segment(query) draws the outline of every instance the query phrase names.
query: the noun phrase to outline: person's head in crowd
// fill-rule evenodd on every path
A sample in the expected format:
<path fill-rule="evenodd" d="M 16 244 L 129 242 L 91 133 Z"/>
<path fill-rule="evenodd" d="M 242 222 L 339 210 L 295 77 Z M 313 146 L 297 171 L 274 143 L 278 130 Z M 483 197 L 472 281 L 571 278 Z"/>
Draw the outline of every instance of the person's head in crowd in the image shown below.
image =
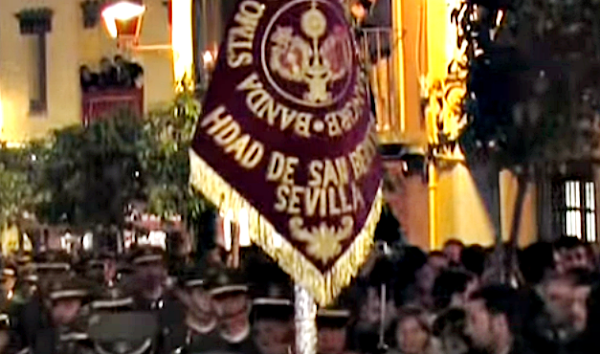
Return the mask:
<path fill-rule="evenodd" d="M 394 295 L 397 306 L 401 306 L 409 304 L 414 305 L 421 305 L 427 307 L 431 301 L 430 297 L 430 289 L 433 284 L 434 273 L 430 267 L 426 267 L 428 259 L 427 254 L 417 247 L 409 246 L 404 249 L 403 254 L 397 266 L 401 271 L 397 272 L 396 278 Z M 424 301 L 428 304 L 423 304 Z M 428 298 L 422 296 L 429 296 Z"/>
<path fill-rule="evenodd" d="M 416 289 L 417 301 L 418 306 L 429 308 L 434 304 L 432 294 L 435 283 L 435 281 L 438 276 L 438 274 L 428 262 L 416 272 L 416 280 L 415 285 Z"/>
<path fill-rule="evenodd" d="M 187 308 L 186 315 L 186 325 L 196 332 L 201 334 L 210 332 L 217 326 L 217 319 L 212 297 L 210 293 L 210 285 L 214 276 L 210 269 L 202 269 L 198 266 L 185 272 L 182 283 L 185 304 Z"/>
<path fill-rule="evenodd" d="M 114 64 L 115 66 L 119 66 L 121 67 L 125 66 L 127 62 L 125 60 L 122 55 L 115 55 L 113 59 Z"/>
<path fill-rule="evenodd" d="M 451 308 L 440 314 L 433 324 L 433 333 L 440 341 L 442 352 L 446 354 L 465 354 L 469 352 L 470 346 L 468 338 L 465 335 L 465 313 L 463 309 Z"/>
<path fill-rule="evenodd" d="M 102 57 L 100 61 L 100 72 L 103 74 L 110 74 L 113 69 L 113 64 L 109 58 L 105 57 Z"/>
<path fill-rule="evenodd" d="M 214 309 L 220 323 L 220 335 L 227 341 L 231 343 L 238 343 L 246 339 L 250 333 L 249 313 L 251 308 L 251 304 L 248 293 L 249 289 L 245 275 L 241 271 L 234 269 L 219 269 L 212 282 L 210 293 L 213 300 Z"/>
<path fill-rule="evenodd" d="M 29 299 L 35 294 L 39 292 L 38 281 L 39 283 L 39 278 L 35 271 L 35 267 L 20 267 L 19 270 L 16 288 L 16 290 L 19 294 L 19 295 L 25 299 Z"/>
<path fill-rule="evenodd" d="M 464 246 L 464 245 L 460 240 L 454 239 L 450 239 L 444 243 L 443 252 L 449 261 L 451 266 L 459 266 L 461 263 L 461 256 Z"/>
<path fill-rule="evenodd" d="M 90 258 L 86 260 L 83 271 L 85 275 L 88 279 L 93 280 L 97 284 L 108 284 L 110 279 L 110 281 L 114 282 L 116 277 L 116 258 L 113 254 L 106 252 L 101 252 L 92 254 Z"/>
<path fill-rule="evenodd" d="M 317 314 L 318 339 L 317 346 L 317 354 L 342 354 L 346 351 L 347 343 L 348 328 L 351 318 L 351 313 L 349 310 L 342 307 L 335 307 L 337 308 L 324 309 L 320 309 Z"/>
<path fill-rule="evenodd" d="M 485 249 L 479 245 L 471 245 L 463 249 L 461 253 L 461 262 L 464 269 L 480 278 L 485 270 L 486 254 Z"/>
<path fill-rule="evenodd" d="M 515 350 L 517 336 L 520 331 L 522 323 L 520 316 L 520 300 L 515 290 L 507 286 L 501 285 L 494 285 L 485 287 L 472 294 L 466 306 L 466 333 L 470 339 L 473 347 L 478 350 L 491 354 L 500 354 L 514 352 L 521 352 Z"/>
<path fill-rule="evenodd" d="M 439 310 L 443 310 L 449 307 L 462 307 L 466 302 L 473 291 L 475 291 L 478 285 L 477 279 L 472 275 L 463 271 L 455 270 L 449 270 L 442 273 L 436 278 L 432 293 L 434 300 L 435 308 Z"/>
<path fill-rule="evenodd" d="M 136 282 L 141 295 L 145 300 L 155 301 L 159 299 L 163 296 L 165 282 L 167 275 L 167 271 L 165 263 L 163 250 L 157 247 L 143 246 L 133 251 L 131 262 L 134 268 Z"/>
<path fill-rule="evenodd" d="M 71 269 L 71 258 L 66 252 L 62 251 L 49 250 L 35 257 L 35 271 L 38 277 L 38 286 L 43 292 L 49 286 L 51 281 L 56 277 L 65 276 Z"/>
<path fill-rule="evenodd" d="M 442 251 L 431 251 L 428 255 L 428 260 L 427 262 L 434 271 L 438 274 L 442 271 L 448 268 L 449 264 L 449 262 Z"/>
<path fill-rule="evenodd" d="M 84 85 L 88 86 L 94 84 L 93 79 L 94 81 L 93 73 L 90 68 L 86 65 L 82 65 L 79 70 L 80 74 L 80 78 L 82 86 Z"/>
<path fill-rule="evenodd" d="M 349 3 L 349 7 L 351 15 L 358 21 L 362 21 L 367 17 L 370 6 L 370 0 L 350 0 Z"/>
<path fill-rule="evenodd" d="M 580 282 L 576 273 L 572 271 L 567 273 L 563 273 L 556 271 L 547 273 L 540 287 L 540 293 L 544 302 L 545 310 L 553 326 L 558 329 L 573 329 L 574 315 L 574 292 L 576 283 Z"/>
<path fill-rule="evenodd" d="M 556 270 L 560 272 L 567 272 L 572 269 L 580 268 L 592 270 L 594 265 L 591 249 L 589 245 L 575 237 L 569 237 L 563 236 L 554 243 L 556 266 Z"/>
<path fill-rule="evenodd" d="M 385 312 L 384 325 L 388 325 L 393 320 L 396 307 L 392 298 L 386 298 L 386 304 L 382 304 L 381 287 L 371 285 L 367 287 L 363 297 L 357 302 L 358 306 L 356 310 L 357 315 L 357 328 L 368 331 L 381 323 L 382 310 L 382 306 L 385 307 Z"/>
<path fill-rule="evenodd" d="M 431 341 L 432 335 L 430 325 L 429 325 L 426 311 L 420 308 L 413 307 L 409 307 L 400 310 L 396 321 L 392 327 L 395 345 L 399 352 L 406 354 L 422 354 L 428 352 L 431 346 Z"/>
<path fill-rule="evenodd" d="M 544 278 L 546 274 L 554 269 L 555 263 L 552 244 L 545 242 L 538 242 L 530 245 L 519 253 L 518 259 L 519 263 L 519 268 L 527 284 L 534 286 L 539 284 Z"/>
<path fill-rule="evenodd" d="M 252 316 L 253 340 L 260 354 L 288 354 L 294 343 L 294 305 L 290 299 L 269 297 L 267 298 L 257 298 L 253 301 L 252 310 Z"/>
<path fill-rule="evenodd" d="M 571 270 L 567 275 L 571 279 L 573 286 L 572 294 L 573 298 L 571 308 L 571 320 L 575 333 L 582 333 L 586 328 L 588 321 L 589 310 L 588 307 L 594 281 L 595 280 L 590 272 L 584 269 Z"/>
<path fill-rule="evenodd" d="M 402 269 L 402 271 L 397 274 L 397 283 L 404 285 L 414 283 L 416 279 L 418 270 L 427 264 L 427 254 L 417 247 L 409 246 L 404 249 L 402 257 L 398 265 L 398 269 Z"/>
<path fill-rule="evenodd" d="M 50 315 L 52 322 L 55 326 L 67 326 L 73 323 L 77 318 L 83 302 L 88 295 L 85 284 L 70 276 L 60 276 L 52 279 L 47 294 L 47 300 L 49 304 Z"/>

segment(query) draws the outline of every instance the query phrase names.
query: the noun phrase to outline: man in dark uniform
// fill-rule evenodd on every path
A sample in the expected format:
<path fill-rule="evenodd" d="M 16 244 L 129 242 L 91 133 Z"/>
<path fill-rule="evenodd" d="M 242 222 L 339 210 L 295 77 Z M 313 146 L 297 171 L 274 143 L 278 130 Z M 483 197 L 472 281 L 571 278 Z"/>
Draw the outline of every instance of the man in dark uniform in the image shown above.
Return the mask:
<path fill-rule="evenodd" d="M 317 348 L 317 354 L 345 354 L 349 352 L 347 347 L 348 339 L 348 329 L 351 319 L 351 311 L 341 306 L 337 306 L 333 307 L 320 309 L 317 314 L 318 339 Z"/>
<path fill-rule="evenodd" d="M 12 335 L 11 336 L 11 348 L 18 348 L 31 347 L 38 331 L 42 328 L 46 328 L 51 326 L 51 320 L 49 314 L 49 307 L 46 303 L 45 298 L 49 292 L 49 287 L 56 277 L 66 276 L 69 270 L 68 255 L 57 252 L 47 252 L 36 257 L 36 263 L 31 267 L 23 266 L 19 272 L 20 283 L 12 302 L 8 310 Z"/>
<path fill-rule="evenodd" d="M 160 330 L 160 351 L 163 353 L 169 353 L 184 344 L 185 338 L 184 322 L 185 310 L 184 306 L 175 295 L 167 283 L 167 273 L 163 250 L 156 247 L 142 247 L 134 252 L 132 262 L 134 266 L 133 285 L 131 292 L 134 298 L 136 311 L 154 311 L 158 317 L 158 321 Z"/>
<path fill-rule="evenodd" d="M 265 298 L 258 298 L 253 301 L 252 314 L 252 327 L 253 331 L 252 338 L 256 348 L 259 354 L 288 354 L 293 352 L 294 340 L 294 305 L 291 299 L 271 297 Z"/>
<path fill-rule="evenodd" d="M 43 293 L 55 276 L 62 276 L 68 273 L 71 269 L 71 261 L 70 257 L 66 252 L 60 251 L 48 251 L 36 257 L 34 266 L 36 274 L 38 275 L 38 285 Z"/>
<path fill-rule="evenodd" d="M 85 328 L 82 322 L 78 321 L 82 305 L 87 298 L 88 294 L 84 283 L 72 277 L 65 275 L 53 277 L 48 283 L 48 287 L 40 308 L 40 320 L 37 327 L 30 334 L 29 342 L 27 344 L 31 353 L 36 354 L 44 354 L 63 353 L 62 344 L 69 342 L 74 343 L 79 341 L 85 332 Z M 60 338 L 65 337 L 63 342 Z"/>
<path fill-rule="evenodd" d="M 182 351 L 189 354 L 214 353 L 255 354 L 257 352 L 250 336 L 251 329 L 249 319 L 251 305 L 248 295 L 248 287 L 242 274 L 236 270 L 222 269 L 215 273 L 203 279 L 201 274 L 197 273 L 196 277 L 198 282 L 202 281 L 202 289 L 192 290 L 188 304 L 188 314 L 186 322 L 188 329 L 186 344 Z M 188 287 L 193 284 L 194 276 L 190 276 L 187 280 Z"/>
<path fill-rule="evenodd" d="M 131 262 L 134 267 L 133 284 L 128 284 L 131 292 L 135 299 L 137 307 L 136 309 L 141 311 L 146 310 L 155 310 L 161 308 L 164 304 L 164 298 L 167 292 L 165 281 L 167 277 L 167 273 L 164 262 L 164 255 L 162 249 L 155 247 L 141 247 L 134 251 L 132 255 Z"/>

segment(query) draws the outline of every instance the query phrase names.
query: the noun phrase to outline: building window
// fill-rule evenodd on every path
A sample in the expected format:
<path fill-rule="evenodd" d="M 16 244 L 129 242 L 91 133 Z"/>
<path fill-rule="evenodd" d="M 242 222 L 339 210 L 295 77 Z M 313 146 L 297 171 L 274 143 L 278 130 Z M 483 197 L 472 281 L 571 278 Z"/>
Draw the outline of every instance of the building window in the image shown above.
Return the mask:
<path fill-rule="evenodd" d="M 594 183 L 590 181 L 570 179 L 562 182 L 560 188 L 560 207 L 558 208 L 559 220 L 563 235 L 574 237 L 591 242 L 596 242 L 595 195 L 595 187 Z"/>
<path fill-rule="evenodd" d="M 211 74 L 216 64 L 216 60 L 219 46 L 222 41 L 228 21 L 235 13 L 237 0 L 194 0 L 193 17 L 194 15 L 194 28 L 193 32 L 196 81 L 197 87 L 201 90 L 206 89 L 210 80 Z"/>
<path fill-rule="evenodd" d="M 28 74 L 30 105 L 30 112 L 34 114 L 45 113 L 47 109 L 47 50 L 46 35 L 51 31 L 52 23 L 52 10 L 45 8 L 29 9 L 19 12 L 16 16 L 19 21 L 20 31 L 22 35 L 27 36 L 26 41 L 26 49 L 29 54 L 29 58 L 31 65 Z"/>

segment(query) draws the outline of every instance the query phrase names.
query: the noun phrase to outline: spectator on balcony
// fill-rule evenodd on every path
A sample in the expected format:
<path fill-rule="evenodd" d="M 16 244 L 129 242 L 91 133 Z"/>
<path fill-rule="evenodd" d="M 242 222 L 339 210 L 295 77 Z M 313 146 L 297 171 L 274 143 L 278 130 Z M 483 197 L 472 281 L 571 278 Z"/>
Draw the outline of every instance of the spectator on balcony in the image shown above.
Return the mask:
<path fill-rule="evenodd" d="M 112 62 L 107 57 L 103 57 L 100 62 L 99 84 L 101 89 L 106 89 L 113 88 L 118 86 L 117 79 L 116 69 Z"/>
<path fill-rule="evenodd" d="M 128 70 L 130 75 L 132 79 L 132 83 L 134 87 L 142 87 L 143 83 L 142 81 L 143 77 L 143 71 L 144 73 L 142 66 L 137 63 L 133 62 L 128 62 L 127 65 Z"/>
<path fill-rule="evenodd" d="M 82 65 L 80 68 L 80 84 L 83 92 L 95 91 L 99 89 L 99 78 L 98 74 L 94 73 L 90 69 L 87 65 Z"/>
<path fill-rule="evenodd" d="M 139 64 L 126 60 L 121 56 L 117 54 L 114 58 L 117 85 L 118 84 L 120 87 L 125 88 L 140 87 L 140 80 L 143 73 L 143 69 Z"/>
<path fill-rule="evenodd" d="M 390 98 L 393 94 L 393 87 L 390 87 L 391 77 L 391 63 L 389 59 L 391 52 L 391 43 L 390 38 L 392 34 L 391 0 L 353 0 L 350 4 L 350 11 L 352 15 L 356 20 L 364 44 L 360 48 L 365 48 L 367 52 L 363 53 L 365 58 L 372 64 L 369 74 L 371 82 L 372 96 L 372 106 L 375 110 L 378 130 L 383 133 L 388 132 L 395 128 L 391 117 L 395 116 Z"/>
<path fill-rule="evenodd" d="M 371 61 L 375 63 L 384 58 L 389 56 L 390 52 L 390 38 L 392 25 L 391 4 L 391 0 L 355 0 L 351 3 L 350 10 L 358 25 L 368 42 L 369 53 L 371 57 Z"/>
<path fill-rule="evenodd" d="M 114 58 L 114 63 L 115 81 L 118 86 L 122 88 L 127 88 L 133 86 L 133 80 L 131 76 L 128 68 L 128 64 L 121 55 L 116 55 Z"/>

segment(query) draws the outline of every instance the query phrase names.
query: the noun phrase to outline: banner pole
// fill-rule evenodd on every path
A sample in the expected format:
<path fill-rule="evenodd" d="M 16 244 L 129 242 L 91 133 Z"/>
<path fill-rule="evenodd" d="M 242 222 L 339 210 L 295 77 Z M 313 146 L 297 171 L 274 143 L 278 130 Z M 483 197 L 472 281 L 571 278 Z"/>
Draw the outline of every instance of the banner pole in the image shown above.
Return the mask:
<path fill-rule="evenodd" d="M 316 322 L 317 306 L 313 298 L 308 291 L 299 285 L 295 285 L 295 342 L 296 350 L 295 354 L 316 354 L 317 344 L 317 326 Z"/>

